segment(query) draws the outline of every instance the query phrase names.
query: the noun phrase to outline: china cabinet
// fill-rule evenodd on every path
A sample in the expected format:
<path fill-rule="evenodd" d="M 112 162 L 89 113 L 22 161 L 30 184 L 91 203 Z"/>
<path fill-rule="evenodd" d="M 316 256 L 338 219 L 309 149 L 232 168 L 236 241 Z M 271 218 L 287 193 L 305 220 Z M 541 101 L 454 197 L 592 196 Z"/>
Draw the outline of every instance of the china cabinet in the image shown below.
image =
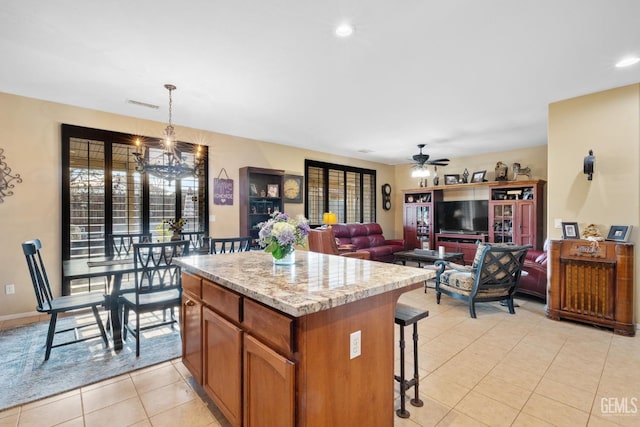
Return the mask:
<path fill-rule="evenodd" d="M 284 170 L 269 169 L 252 167 L 244 167 L 239 170 L 239 192 L 240 236 L 250 236 L 255 242 L 251 245 L 256 247 L 259 229 L 259 224 L 268 220 L 272 213 L 276 211 L 283 211 L 283 198 Z"/>
<path fill-rule="evenodd" d="M 403 236 L 407 250 L 416 248 L 429 249 L 434 248 L 434 230 L 435 202 L 442 199 L 442 193 L 438 191 L 404 190 L 404 207 L 403 224 Z"/>

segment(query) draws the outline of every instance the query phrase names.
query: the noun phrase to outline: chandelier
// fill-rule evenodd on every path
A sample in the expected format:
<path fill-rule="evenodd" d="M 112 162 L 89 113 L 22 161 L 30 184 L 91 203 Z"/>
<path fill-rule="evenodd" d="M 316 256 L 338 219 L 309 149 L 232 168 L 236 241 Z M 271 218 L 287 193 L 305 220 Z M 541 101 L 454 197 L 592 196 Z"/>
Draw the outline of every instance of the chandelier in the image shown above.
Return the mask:
<path fill-rule="evenodd" d="M 182 159 L 177 147 L 178 142 L 175 135 L 175 130 L 172 124 L 172 91 L 176 89 L 176 85 L 166 84 L 164 86 L 169 92 L 169 121 L 167 126 L 164 131 L 163 140 L 162 144 L 164 149 L 163 157 L 162 161 L 155 163 L 151 163 L 149 157 L 141 149 L 140 139 L 136 140 L 136 152 L 132 153 L 135 158 L 136 164 L 136 171 L 149 174 L 170 181 L 191 177 L 197 177 L 200 173 L 200 167 L 204 160 L 201 155 L 200 146 L 197 148 L 193 165 L 190 165 Z"/>

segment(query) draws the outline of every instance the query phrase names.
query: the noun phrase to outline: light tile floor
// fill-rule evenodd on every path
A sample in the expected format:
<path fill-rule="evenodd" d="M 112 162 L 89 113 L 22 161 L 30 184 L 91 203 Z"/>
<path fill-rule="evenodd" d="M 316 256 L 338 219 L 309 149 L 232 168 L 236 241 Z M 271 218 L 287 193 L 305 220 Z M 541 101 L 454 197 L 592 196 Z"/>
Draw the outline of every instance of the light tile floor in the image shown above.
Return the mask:
<path fill-rule="evenodd" d="M 531 300 L 519 299 L 520 306 L 513 317 L 497 303 L 477 304 L 478 319 L 469 319 L 466 304 L 443 296 L 441 305 L 436 304 L 433 289 L 426 294 L 420 289 L 402 295 L 401 302 L 429 309 L 430 316 L 419 323 L 420 394 L 425 406 L 418 408 L 406 403 L 411 415 L 408 419 L 395 418 L 395 426 L 579 426 L 638 426 L 640 422 L 640 339 L 618 336 L 607 330 L 567 321 L 551 321 L 544 316 L 544 304 Z M 0 426 L 195 426 L 228 426 L 227 422 L 197 387 L 192 387 L 189 373 L 179 359 L 49 398 L 0 412 Z M 408 340 L 406 362 L 408 373 L 412 374 L 412 346 Z M 396 348 L 396 372 L 400 364 Z M 412 337 L 407 327 L 406 338 Z"/>

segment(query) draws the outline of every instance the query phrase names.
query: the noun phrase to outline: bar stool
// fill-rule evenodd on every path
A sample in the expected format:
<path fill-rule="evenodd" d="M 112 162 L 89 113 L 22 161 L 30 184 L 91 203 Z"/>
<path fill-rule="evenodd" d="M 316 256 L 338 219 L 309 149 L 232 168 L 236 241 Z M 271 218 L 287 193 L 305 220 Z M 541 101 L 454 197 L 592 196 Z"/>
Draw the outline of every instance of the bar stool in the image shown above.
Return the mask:
<path fill-rule="evenodd" d="M 414 386 L 415 397 L 409 401 L 413 406 L 422 407 L 424 403 L 419 397 L 418 345 L 418 339 L 417 322 L 429 315 L 428 311 L 417 308 L 400 303 L 397 303 L 395 313 L 395 323 L 400 326 L 400 338 L 399 342 L 400 350 L 400 375 L 394 375 L 395 380 L 399 382 L 400 386 L 400 396 L 401 404 L 400 409 L 396 409 L 396 414 L 402 418 L 408 418 L 410 413 L 405 406 L 405 395 L 408 389 Z M 414 364 L 414 373 L 412 380 L 406 380 L 405 375 L 404 351 L 405 347 L 404 328 L 409 325 L 413 325 L 413 342 Z"/>

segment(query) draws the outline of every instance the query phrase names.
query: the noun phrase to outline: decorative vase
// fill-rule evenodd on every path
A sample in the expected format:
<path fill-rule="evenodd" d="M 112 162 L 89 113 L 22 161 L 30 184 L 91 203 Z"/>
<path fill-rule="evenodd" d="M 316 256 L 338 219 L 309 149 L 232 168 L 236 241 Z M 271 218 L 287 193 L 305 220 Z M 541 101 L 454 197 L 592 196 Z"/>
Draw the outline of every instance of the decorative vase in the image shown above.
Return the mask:
<path fill-rule="evenodd" d="M 180 231 L 176 230 L 174 230 L 170 240 L 172 241 L 181 240 L 182 240 L 182 238 L 180 234 Z"/>
<path fill-rule="evenodd" d="M 273 261 L 274 265 L 291 265 L 295 263 L 295 249 L 292 249 L 287 255 L 282 258 L 278 259 L 274 258 L 273 256 Z"/>

